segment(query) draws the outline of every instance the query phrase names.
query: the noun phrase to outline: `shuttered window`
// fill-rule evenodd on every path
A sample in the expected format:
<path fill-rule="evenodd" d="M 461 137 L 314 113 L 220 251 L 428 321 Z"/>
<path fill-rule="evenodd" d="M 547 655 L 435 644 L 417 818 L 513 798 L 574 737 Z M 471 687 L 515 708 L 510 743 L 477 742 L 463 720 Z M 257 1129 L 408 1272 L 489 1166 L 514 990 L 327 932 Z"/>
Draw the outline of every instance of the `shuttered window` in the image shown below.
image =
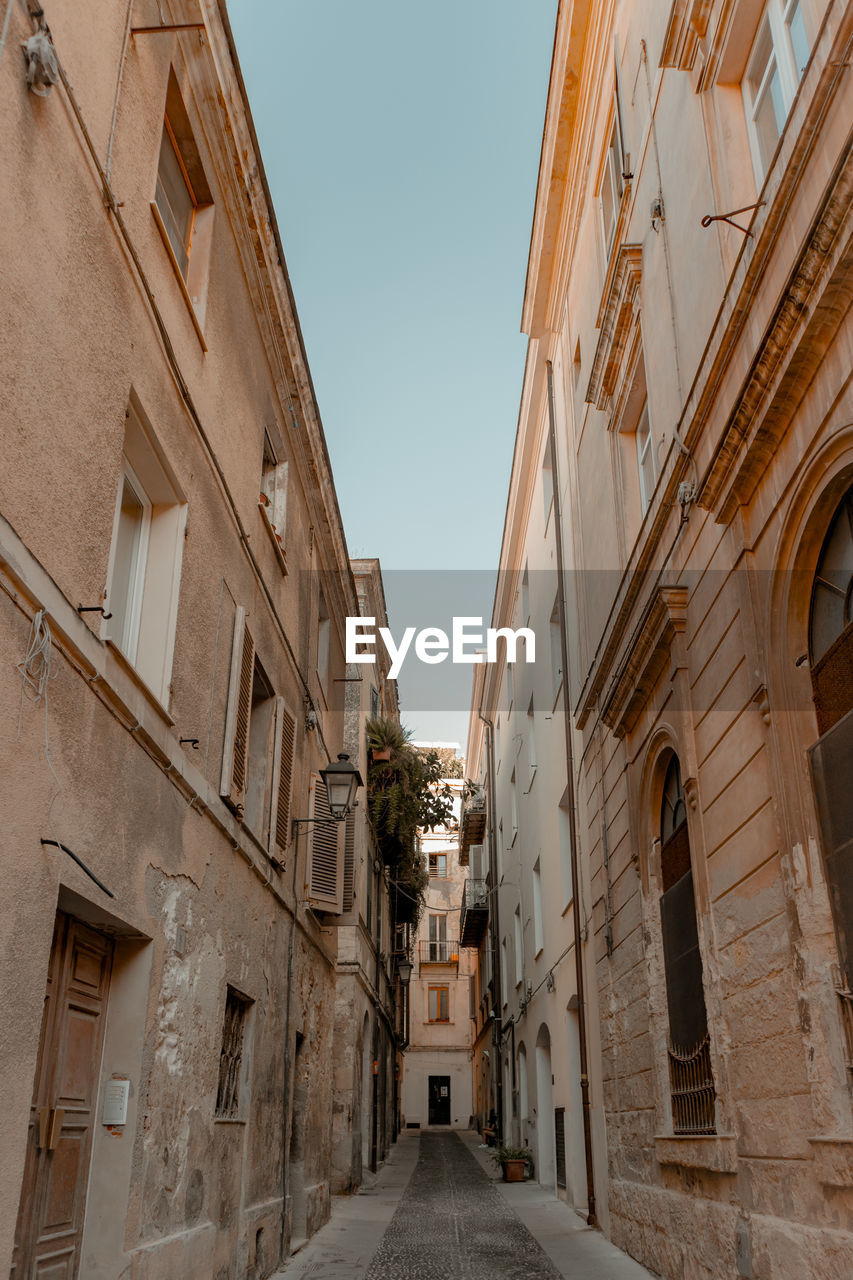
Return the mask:
<path fill-rule="evenodd" d="M 273 781 L 270 804 L 271 813 L 269 846 L 271 850 L 276 845 L 284 851 L 290 842 L 290 826 L 292 787 L 295 745 L 295 719 L 288 709 L 283 698 L 277 698 L 276 725 L 273 767 Z"/>
<path fill-rule="evenodd" d="M 449 987 L 430 986 L 428 990 L 428 1018 L 430 1022 L 449 1022 Z"/>
<path fill-rule="evenodd" d="M 255 648 L 253 639 L 246 623 L 246 610 L 238 606 L 235 615 L 222 768 L 219 793 L 231 808 L 241 812 L 245 801 Z"/>
<path fill-rule="evenodd" d="M 309 898 L 313 905 L 322 910 L 339 914 L 342 910 L 343 888 L 342 859 L 340 855 L 340 832 L 343 824 L 331 818 L 325 785 L 318 775 L 314 780 L 313 818 L 309 878 Z"/>
<path fill-rule="evenodd" d="M 346 817 L 344 825 L 344 859 L 343 882 L 343 912 L 352 910 L 354 899 L 355 863 L 355 812 L 350 812 Z"/>

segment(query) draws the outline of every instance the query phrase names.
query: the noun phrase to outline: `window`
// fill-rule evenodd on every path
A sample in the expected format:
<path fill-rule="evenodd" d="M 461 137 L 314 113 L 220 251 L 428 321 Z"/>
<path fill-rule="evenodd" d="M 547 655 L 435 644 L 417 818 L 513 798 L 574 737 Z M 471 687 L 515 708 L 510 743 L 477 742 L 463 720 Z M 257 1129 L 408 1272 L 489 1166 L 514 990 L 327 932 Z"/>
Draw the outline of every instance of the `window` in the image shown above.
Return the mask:
<path fill-rule="evenodd" d="M 639 474 L 641 499 L 643 514 L 647 511 L 657 480 L 657 461 L 649 416 L 647 399 L 643 406 L 636 428 L 636 437 L 637 459 Z"/>
<path fill-rule="evenodd" d="M 553 501 L 553 473 L 551 459 L 550 445 L 546 445 L 541 470 L 545 532 L 547 532 Z"/>
<path fill-rule="evenodd" d="M 559 615 L 559 593 L 555 598 L 549 621 L 549 631 L 551 666 L 552 682 L 552 708 L 556 703 L 562 684 L 562 640 Z"/>
<path fill-rule="evenodd" d="M 535 955 L 538 956 L 544 948 L 544 939 L 540 863 L 538 859 L 533 870 L 533 907 L 534 929 L 534 941 Z"/>
<path fill-rule="evenodd" d="M 511 832 L 510 847 L 514 844 L 517 836 L 518 830 L 517 795 L 516 784 L 516 771 L 513 769 L 510 780 L 510 804 Z"/>
<path fill-rule="evenodd" d="M 533 695 L 531 696 L 527 712 L 527 746 L 529 774 L 528 790 L 532 787 L 536 772 L 537 765 L 535 733 L 535 712 Z"/>
<path fill-rule="evenodd" d="M 444 913 L 429 914 L 428 927 L 429 938 L 428 957 L 431 963 L 446 963 L 449 959 L 450 951 L 447 941 L 447 919 Z"/>
<path fill-rule="evenodd" d="M 373 686 L 370 687 L 370 715 L 371 719 L 375 719 L 379 717 L 381 710 L 381 702 L 378 690 Z"/>
<path fill-rule="evenodd" d="M 445 986 L 429 986 L 428 991 L 428 1021 L 433 1022 L 449 1022 L 449 988 Z"/>
<path fill-rule="evenodd" d="M 715 1090 L 710 1059 L 710 1050 L 692 874 L 686 805 L 678 758 L 673 754 L 668 763 L 664 781 L 660 821 L 662 894 L 660 904 L 669 1027 L 669 1059 L 674 1132 L 679 1133 L 713 1133 L 715 1129 Z"/>
<path fill-rule="evenodd" d="M 319 593 L 318 614 L 317 673 L 323 690 L 327 695 L 330 670 L 330 642 L 331 624 L 330 617 L 324 593 L 321 586 Z"/>
<path fill-rule="evenodd" d="M 497 869 L 498 883 L 502 882 L 503 873 L 504 830 L 502 818 L 498 827 L 497 854 Z"/>
<path fill-rule="evenodd" d="M 264 432 L 264 441 L 263 465 L 259 506 L 282 569 L 286 573 L 285 545 L 288 489 L 288 462 L 278 462 L 269 434 Z"/>
<path fill-rule="evenodd" d="M 561 881 L 563 900 L 563 912 L 572 901 L 573 893 L 573 884 L 571 854 L 571 835 L 569 805 L 568 788 L 566 788 L 560 801 L 557 814 L 559 837 Z"/>
<path fill-rule="evenodd" d="M 601 228 L 605 259 L 609 259 L 614 239 L 623 189 L 622 162 L 622 153 L 617 109 L 614 96 L 613 116 L 603 163 L 598 193 Z"/>
<path fill-rule="evenodd" d="M 514 915 L 515 982 L 517 987 L 521 984 L 523 979 L 523 937 L 520 907 L 516 907 Z"/>
<path fill-rule="evenodd" d="M 443 853 L 438 854 L 429 854 L 429 874 L 430 878 L 446 878 L 448 873 L 447 868 L 447 855 Z"/>
<path fill-rule="evenodd" d="M 659 475 L 658 446 L 660 442 L 655 437 L 650 417 L 647 394 L 645 368 L 641 342 L 638 337 L 636 360 L 633 369 L 627 376 L 629 389 L 618 422 L 618 442 L 622 457 L 622 473 L 623 507 L 626 529 L 631 539 L 635 537 L 652 500 Z"/>
<path fill-rule="evenodd" d="M 275 699 L 272 687 L 256 655 L 253 666 L 244 811 L 244 822 L 263 843 L 268 843 L 268 833 L 265 829 L 265 823 L 270 816 L 269 801 L 269 788 L 271 780 L 272 748 L 272 738 L 275 722 Z"/>
<path fill-rule="evenodd" d="M 501 989 L 502 1005 L 506 1006 L 508 1002 L 507 970 L 508 958 L 507 938 L 503 938 L 501 945 Z"/>
<path fill-rule="evenodd" d="M 219 1063 L 219 1071 L 215 1115 L 216 1119 L 237 1119 L 240 1114 L 242 1084 L 245 1076 L 244 1047 L 248 1014 L 252 1002 L 228 985 Z"/>
<path fill-rule="evenodd" d="M 167 704 L 173 655 L 183 541 L 187 507 L 176 481 L 142 422 L 141 411 L 131 404 L 127 415 L 123 460 L 115 515 L 106 593 L 107 610 L 113 616 L 104 623 L 103 633 L 121 652 L 159 700 Z"/>
<path fill-rule="evenodd" d="M 276 697 L 270 681 L 257 657 L 245 609 L 238 606 L 235 614 L 220 786 L 220 795 L 239 818 L 243 820 L 258 840 L 273 854 L 276 846 L 285 851 L 290 842 L 290 814 L 296 730 L 296 721 L 282 697 Z"/>
<path fill-rule="evenodd" d="M 572 381 L 573 389 L 576 389 L 580 380 L 582 369 L 582 355 L 580 338 L 578 337 L 576 343 L 573 357 L 572 368 Z"/>
<path fill-rule="evenodd" d="M 513 669 L 511 664 L 507 660 L 506 667 L 507 712 L 508 716 L 512 708 L 514 697 L 514 688 Z"/>
<path fill-rule="evenodd" d="M 326 786 L 318 773 L 312 780 L 313 797 L 310 858 L 308 876 L 308 901 L 320 910 L 337 914 L 341 914 L 343 902 L 343 862 L 340 848 L 341 842 L 340 835 L 343 822 L 333 819 L 329 808 Z M 382 918 L 382 896 L 377 899 L 377 935 L 381 940 Z"/>
<path fill-rule="evenodd" d="M 521 592 L 522 618 L 522 625 L 526 627 L 529 623 L 531 614 L 529 572 L 527 565 L 525 567 L 522 579 Z"/>
<path fill-rule="evenodd" d="M 810 45 L 800 0 L 768 0 L 750 54 L 742 85 L 753 160 L 757 182 L 760 187 L 768 170 L 810 54 Z"/>
<path fill-rule="evenodd" d="M 213 210 L 212 198 L 191 126 L 174 72 L 170 71 L 152 210 L 176 271 L 198 320 L 202 321 L 206 297 Z"/>

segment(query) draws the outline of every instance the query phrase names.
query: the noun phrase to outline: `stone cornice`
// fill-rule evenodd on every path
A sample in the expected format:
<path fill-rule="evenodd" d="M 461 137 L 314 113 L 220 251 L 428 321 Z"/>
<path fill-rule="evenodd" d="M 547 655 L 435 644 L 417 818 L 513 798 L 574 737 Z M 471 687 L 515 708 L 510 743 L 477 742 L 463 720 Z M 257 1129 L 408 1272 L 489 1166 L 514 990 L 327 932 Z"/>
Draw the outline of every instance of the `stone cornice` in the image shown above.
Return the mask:
<path fill-rule="evenodd" d="M 668 663 L 674 638 L 686 630 L 687 586 L 659 586 L 652 595 L 645 609 L 637 630 L 637 639 L 624 658 L 602 712 L 603 722 L 621 738 L 632 730 Z"/>
<path fill-rule="evenodd" d="M 738 505 L 749 501 L 789 423 L 793 413 L 853 299 L 853 151 L 848 144 L 786 285 L 754 356 L 745 381 L 719 441 L 698 496 L 699 504 L 713 511 L 719 522 L 729 523 Z"/>
<path fill-rule="evenodd" d="M 673 0 L 660 58 L 659 67 L 668 67 L 691 71 L 694 65 L 699 41 L 706 33 L 713 0 Z"/>
<path fill-rule="evenodd" d="M 627 346 L 640 285 L 642 269 L 642 246 L 638 244 L 621 244 L 612 254 L 598 319 L 600 332 L 585 400 L 599 408 L 605 408 L 616 384 L 618 374 Z M 629 193 L 626 185 L 621 208 L 625 209 L 628 203 Z"/>

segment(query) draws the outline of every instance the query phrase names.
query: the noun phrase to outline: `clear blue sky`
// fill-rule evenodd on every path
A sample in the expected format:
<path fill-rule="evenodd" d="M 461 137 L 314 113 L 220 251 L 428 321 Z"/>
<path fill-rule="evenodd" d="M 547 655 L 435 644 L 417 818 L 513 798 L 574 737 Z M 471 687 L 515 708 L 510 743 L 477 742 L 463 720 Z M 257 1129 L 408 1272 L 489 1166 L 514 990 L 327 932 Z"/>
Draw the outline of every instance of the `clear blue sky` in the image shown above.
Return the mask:
<path fill-rule="evenodd" d="M 272 194 L 333 466 L 351 556 L 380 557 L 384 570 L 493 569 L 497 566 L 526 346 L 519 326 L 557 0 L 229 0 L 228 6 Z M 414 724 L 422 736 L 452 737 L 438 725 Z M 388 593 L 392 627 L 401 629 L 407 619 L 394 617 L 394 589 Z"/>

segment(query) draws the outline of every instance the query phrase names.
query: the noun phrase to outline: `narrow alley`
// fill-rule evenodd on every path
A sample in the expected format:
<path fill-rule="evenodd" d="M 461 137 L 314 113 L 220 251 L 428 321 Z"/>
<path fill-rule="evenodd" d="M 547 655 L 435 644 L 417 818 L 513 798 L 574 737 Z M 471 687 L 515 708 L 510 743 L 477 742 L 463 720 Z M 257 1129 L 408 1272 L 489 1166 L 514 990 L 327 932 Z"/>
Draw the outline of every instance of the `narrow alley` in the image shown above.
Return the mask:
<path fill-rule="evenodd" d="M 505 1185 L 474 1131 L 427 1130 L 403 1133 L 374 1185 L 363 1188 L 358 1195 L 336 1201 L 331 1220 L 278 1274 L 280 1280 L 429 1280 L 450 1276 L 476 1280 L 642 1280 L 652 1274 L 592 1229 L 548 1189 L 533 1181 Z"/>

